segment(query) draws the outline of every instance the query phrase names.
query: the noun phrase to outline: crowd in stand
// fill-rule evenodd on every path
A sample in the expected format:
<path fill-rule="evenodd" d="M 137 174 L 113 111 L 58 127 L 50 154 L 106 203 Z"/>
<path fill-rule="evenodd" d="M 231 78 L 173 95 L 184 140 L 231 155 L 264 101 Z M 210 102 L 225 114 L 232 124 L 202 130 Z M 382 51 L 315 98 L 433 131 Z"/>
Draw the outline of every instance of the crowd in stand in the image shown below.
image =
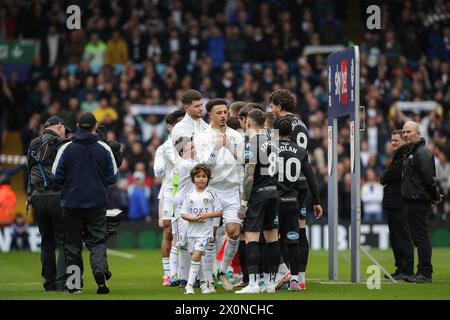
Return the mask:
<path fill-rule="evenodd" d="M 327 116 L 326 55 L 302 55 L 307 45 L 350 44 L 343 25 L 346 17 L 344 1 L 210 1 L 160 1 L 140 0 L 80 1 L 83 28 L 71 31 L 66 29 L 65 1 L 0 1 L 0 40 L 22 38 L 39 40 L 39 54 L 34 58 L 26 81 L 22 81 L 17 73 L 6 76 L 0 73 L 1 131 L 4 144 L 8 130 L 20 130 L 25 153 L 30 141 L 38 135 L 46 119 L 53 115 L 62 115 L 68 126 L 75 130 L 78 116 L 84 112 L 92 112 L 108 129 L 108 138 L 117 140 L 124 145 L 125 159 L 120 171 L 122 179 L 111 190 L 112 206 L 128 210 L 132 199 L 145 196 L 149 205 L 128 217 L 150 221 L 157 218 L 157 197 L 161 181 L 155 178 L 152 170 L 155 151 L 167 137 L 164 120 L 164 112 L 137 114 L 132 106 L 137 104 L 167 108 L 179 106 L 182 92 L 193 87 L 203 93 L 205 99 L 224 97 L 231 103 L 238 100 L 260 102 L 268 107 L 268 93 L 279 88 L 289 89 L 297 96 L 297 112 L 309 129 L 310 137 L 308 148 L 318 179 L 325 211 L 327 198 Z M 443 0 L 430 1 L 418 0 L 401 2 L 393 1 L 382 6 L 382 31 L 365 32 L 360 46 L 361 104 L 365 106 L 365 125 L 361 146 L 363 220 L 382 221 L 380 174 L 391 157 L 390 134 L 394 129 L 399 129 L 408 118 L 421 123 L 421 130 L 436 160 L 437 177 L 443 191 L 447 193 L 450 187 L 450 70 L 450 3 Z M 340 216 L 349 220 L 350 210 L 350 149 L 348 124 L 341 122 L 339 132 Z M 429 100 L 436 101 L 432 110 L 419 103 L 410 108 L 401 108 L 399 102 L 417 102 Z M 445 219 L 450 212 L 449 199 L 439 207 L 439 217 Z"/>

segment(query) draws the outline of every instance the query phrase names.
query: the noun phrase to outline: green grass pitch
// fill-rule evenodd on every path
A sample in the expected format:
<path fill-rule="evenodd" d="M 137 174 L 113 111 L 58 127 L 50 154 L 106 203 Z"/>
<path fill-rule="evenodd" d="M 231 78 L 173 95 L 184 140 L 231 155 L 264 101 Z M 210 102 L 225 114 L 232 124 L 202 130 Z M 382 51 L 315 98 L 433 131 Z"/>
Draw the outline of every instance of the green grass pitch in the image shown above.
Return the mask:
<path fill-rule="evenodd" d="M 109 263 L 113 276 L 109 283 L 111 294 L 103 296 L 96 295 L 96 286 L 90 271 L 88 252 L 84 253 L 85 270 L 84 281 L 85 287 L 82 294 L 70 295 L 55 292 L 47 293 L 42 290 L 42 279 L 40 275 L 40 261 L 39 254 L 26 252 L 0 253 L 0 299 L 44 299 L 55 300 L 59 299 L 72 300 L 84 299 L 89 300 L 129 299 L 136 300 L 147 299 L 170 300 L 202 300 L 206 299 L 223 300 L 255 299 L 306 300 L 341 299 L 351 300 L 364 299 L 372 300 L 393 299 L 450 299 L 450 250 L 446 248 L 433 248 L 433 262 L 434 267 L 433 284 L 412 284 L 401 282 L 394 284 L 383 278 L 380 289 L 368 290 L 365 280 L 370 275 L 366 273 L 367 267 L 373 263 L 361 252 L 361 259 L 362 283 L 358 284 L 349 283 L 350 266 L 347 262 L 350 256 L 349 251 L 341 252 L 339 262 L 340 280 L 336 283 L 330 283 L 327 279 L 328 260 L 326 251 L 311 251 L 307 273 L 307 290 L 302 292 L 291 292 L 284 289 L 272 294 L 239 295 L 226 292 L 219 286 L 217 294 L 203 295 L 196 288 L 196 295 L 185 296 L 180 288 L 172 287 L 162 287 L 162 272 L 160 251 L 155 249 L 149 250 L 123 250 L 119 253 L 126 253 L 126 257 L 117 255 L 115 251 L 108 254 Z M 389 271 L 393 271 L 393 260 L 391 251 L 370 250 L 371 254 Z"/>

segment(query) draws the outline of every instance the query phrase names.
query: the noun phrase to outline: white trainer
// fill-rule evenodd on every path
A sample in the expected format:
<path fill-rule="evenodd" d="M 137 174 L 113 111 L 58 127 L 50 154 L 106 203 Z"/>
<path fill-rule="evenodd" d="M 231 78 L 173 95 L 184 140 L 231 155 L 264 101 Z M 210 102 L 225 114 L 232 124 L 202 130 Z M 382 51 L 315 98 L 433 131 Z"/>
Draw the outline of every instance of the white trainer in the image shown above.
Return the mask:
<path fill-rule="evenodd" d="M 216 282 L 212 281 L 208 283 L 208 289 L 210 292 L 211 293 L 216 293 L 216 288 L 215 283 Z"/>
<path fill-rule="evenodd" d="M 283 274 L 279 274 L 277 273 L 275 282 L 276 286 L 276 289 L 280 289 L 283 285 L 289 281 L 291 276 L 291 272 L 289 270 L 287 273 Z"/>
<path fill-rule="evenodd" d="M 248 285 L 242 289 L 235 292 L 237 294 L 251 294 L 260 293 L 260 289 L 259 286 L 252 286 Z"/>
<path fill-rule="evenodd" d="M 195 294 L 195 292 L 192 286 L 187 286 L 186 285 L 184 294 Z"/>

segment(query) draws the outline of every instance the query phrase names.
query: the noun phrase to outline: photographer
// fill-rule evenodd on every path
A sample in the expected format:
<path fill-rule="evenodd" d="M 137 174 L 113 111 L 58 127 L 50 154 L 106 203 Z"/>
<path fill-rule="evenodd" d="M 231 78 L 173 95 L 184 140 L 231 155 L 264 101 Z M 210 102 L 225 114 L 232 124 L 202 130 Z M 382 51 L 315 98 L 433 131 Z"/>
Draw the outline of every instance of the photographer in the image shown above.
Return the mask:
<path fill-rule="evenodd" d="M 53 116 L 46 121 L 43 134 L 31 141 L 27 156 L 28 170 L 28 202 L 32 205 L 42 239 L 41 246 L 41 253 L 42 275 L 45 280 L 43 286 L 46 291 L 63 291 L 65 282 L 65 261 L 63 245 L 64 239 L 62 216 L 62 210 L 60 203 L 62 185 L 55 183 L 51 178 L 51 169 L 57 153 L 57 148 L 64 140 L 67 129 L 61 117 Z M 58 260 L 56 262 L 55 249 L 59 250 Z"/>

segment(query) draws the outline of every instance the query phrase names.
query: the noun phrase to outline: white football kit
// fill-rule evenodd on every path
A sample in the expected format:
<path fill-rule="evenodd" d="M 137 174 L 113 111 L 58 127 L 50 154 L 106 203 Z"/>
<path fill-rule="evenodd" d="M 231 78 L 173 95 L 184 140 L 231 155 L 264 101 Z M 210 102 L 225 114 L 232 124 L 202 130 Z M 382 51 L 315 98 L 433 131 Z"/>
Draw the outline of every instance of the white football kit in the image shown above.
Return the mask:
<path fill-rule="evenodd" d="M 212 170 L 212 178 L 209 183 L 208 188 L 216 193 L 221 200 L 223 208 L 223 216 L 224 224 L 232 222 L 242 224 L 242 220 L 237 215 L 240 204 L 240 191 L 242 187 L 244 172 L 244 168 L 234 156 L 230 150 L 224 147 L 214 153 L 216 157 L 211 157 L 216 137 L 219 131 L 209 126 L 207 130 L 195 137 L 195 143 L 197 154 L 199 161 L 210 165 Z M 237 131 L 227 127 L 225 133 L 235 152 L 244 150 L 244 138 Z M 220 219 L 216 219 L 216 226 L 218 226 Z"/>
<path fill-rule="evenodd" d="M 220 200 L 215 192 L 207 188 L 202 193 L 195 190 L 188 194 L 184 199 L 183 204 L 180 210 L 180 214 L 196 215 L 201 212 L 205 212 L 207 213 L 217 211 L 222 211 L 222 205 Z M 204 252 L 209 241 L 213 236 L 214 218 L 208 218 L 203 222 L 188 221 L 187 232 L 186 232 L 189 252 L 190 250 L 191 254 L 193 250 Z"/>

